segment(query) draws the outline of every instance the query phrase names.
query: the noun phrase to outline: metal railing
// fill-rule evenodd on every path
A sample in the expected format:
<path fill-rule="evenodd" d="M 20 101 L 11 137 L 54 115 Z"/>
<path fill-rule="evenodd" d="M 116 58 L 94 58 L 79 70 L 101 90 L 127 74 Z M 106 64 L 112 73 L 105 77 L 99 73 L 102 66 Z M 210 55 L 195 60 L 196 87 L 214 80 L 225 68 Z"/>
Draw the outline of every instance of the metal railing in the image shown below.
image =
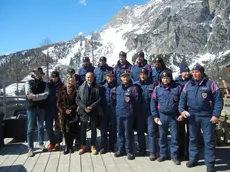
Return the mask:
<path fill-rule="evenodd" d="M 7 114 L 9 113 L 8 105 L 11 103 L 13 103 L 13 106 L 11 106 L 11 109 L 21 109 L 24 107 L 25 109 L 25 105 L 22 105 L 26 103 L 26 96 L 24 95 L 17 95 L 24 87 L 25 81 L 2 81 L 2 87 L 3 85 L 2 93 L 0 96 L 0 106 L 2 107 L 2 111 L 5 115 L 4 118 L 5 118 L 12 114 Z M 13 111 L 12 113 L 13 116 Z M 24 86 L 21 86 L 22 85 Z"/>

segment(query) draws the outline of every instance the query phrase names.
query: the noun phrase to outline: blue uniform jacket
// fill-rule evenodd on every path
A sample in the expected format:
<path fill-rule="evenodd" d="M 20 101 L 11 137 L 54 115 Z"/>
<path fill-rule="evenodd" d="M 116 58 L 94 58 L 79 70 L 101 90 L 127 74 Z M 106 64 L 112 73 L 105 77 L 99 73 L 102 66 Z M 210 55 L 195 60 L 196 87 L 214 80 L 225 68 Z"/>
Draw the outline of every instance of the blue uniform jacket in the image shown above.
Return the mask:
<path fill-rule="evenodd" d="M 214 116 L 219 117 L 221 113 L 223 106 L 223 101 L 222 94 L 217 84 L 213 81 L 208 79 L 205 75 L 201 81 L 199 82 L 194 81 L 193 79 L 187 82 L 184 87 L 180 97 L 179 107 L 179 111 L 180 113 L 184 111 L 185 111 L 187 105 L 190 115 L 203 116 Z"/>
<path fill-rule="evenodd" d="M 178 115 L 178 106 L 181 89 L 181 87 L 174 82 L 173 82 L 168 86 L 164 86 L 166 85 L 161 84 L 154 89 L 153 94 L 151 101 L 151 111 L 152 115 L 154 118 L 159 117 L 160 112 L 161 113 L 165 115 Z"/>
<path fill-rule="evenodd" d="M 122 86 L 122 84 L 117 87 L 116 94 L 116 116 L 121 117 L 126 117 L 130 116 L 135 115 L 135 113 L 139 114 L 140 102 L 140 91 L 138 87 L 136 86 L 131 82 L 125 87 L 123 84 Z"/>
<path fill-rule="evenodd" d="M 96 83 L 101 85 L 105 84 L 106 80 L 106 73 L 108 72 L 112 72 L 113 70 L 113 68 L 109 66 L 107 64 L 103 66 L 99 66 L 98 64 L 98 68 L 97 66 L 94 71 L 96 78 Z"/>
<path fill-rule="evenodd" d="M 182 79 L 181 75 L 179 75 L 175 80 L 175 82 L 183 88 L 186 83 L 193 78 L 191 77 L 193 76 L 191 76 L 185 80 Z"/>
<path fill-rule="evenodd" d="M 81 78 L 81 79 L 82 84 L 85 80 L 85 77 L 86 73 L 90 72 L 94 73 L 94 69 L 95 69 L 92 65 L 91 63 L 90 66 L 86 67 L 81 67 L 79 70 L 78 76 L 79 74 Z"/>
<path fill-rule="evenodd" d="M 116 94 L 117 84 L 115 80 L 114 82 L 110 83 L 105 83 L 103 86 L 105 90 L 106 106 L 108 107 L 112 107 L 110 108 L 115 109 L 116 103 Z"/>
<path fill-rule="evenodd" d="M 121 84 L 121 80 L 120 77 L 124 70 L 130 70 L 131 72 L 131 68 L 132 66 L 127 60 L 125 65 L 121 65 L 118 60 L 116 67 L 115 65 L 114 71 L 115 77 L 118 84 Z"/>
<path fill-rule="evenodd" d="M 153 91 L 156 85 L 152 80 L 148 79 L 149 80 L 143 81 L 140 80 L 134 84 L 138 86 L 141 88 L 142 97 L 141 95 L 141 113 L 148 116 L 149 115 L 151 115 L 150 106 L 151 99 Z"/>
<path fill-rule="evenodd" d="M 148 70 L 148 75 L 149 79 L 151 77 L 152 69 L 150 65 L 146 63 L 148 62 L 145 60 L 144 63 L 138 63 L 132 66 L 131 71 L 131 78 L 133 82 L 137 82 L 140 78 L 140 72 L 142 68 L 144 68 Z"/>
<path fill-rule="evenodd" d="M 161 69 L 157 69 L 153 67 L 152 70 L 152 80 L 156 83 L 160 81 L 160 75 L 163 70 L 170 70 L 171 72 L 171 70 L 165 67 L 159 68 Z"/>
<path fill-rule="evenodd" d="M 47 111 L 51 112 L 49 111 L 51 111 L 55 113 L 56 114 L 58 113 L 57 104 L 57 95 L 59 92 L 62 86 L 64 85 L 60 79 L 55 83 L 51 80 L 47 83 L 49 90 L 49 94 L 46 100 L 45 106 Z"/>

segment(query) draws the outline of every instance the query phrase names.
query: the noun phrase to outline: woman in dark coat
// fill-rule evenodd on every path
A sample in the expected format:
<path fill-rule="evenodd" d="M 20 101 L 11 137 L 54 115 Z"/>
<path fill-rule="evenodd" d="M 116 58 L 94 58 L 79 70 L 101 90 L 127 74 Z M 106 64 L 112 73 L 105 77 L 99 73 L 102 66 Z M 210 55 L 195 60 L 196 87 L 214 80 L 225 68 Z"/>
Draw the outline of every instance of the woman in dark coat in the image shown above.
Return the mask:
<path fill-rule="evenodd" d="M 75 78 L 73 77 L 69 77 L 67 80 L 67 85 L 62 87 L 58 95 L 57 105 L 59 112 L 59 116 L 61 131 L 63 132 L 65 140 L 66 147 L 63 153 L 65 154 L 72 153 L 73 153 L 73 142 L 74 138 L 76 138 L 77 131 L 79 126 L 78 125 L 78 117 L 76 112 L 77 106 L 75 102 L 77 91 L 75 85 Z"/>

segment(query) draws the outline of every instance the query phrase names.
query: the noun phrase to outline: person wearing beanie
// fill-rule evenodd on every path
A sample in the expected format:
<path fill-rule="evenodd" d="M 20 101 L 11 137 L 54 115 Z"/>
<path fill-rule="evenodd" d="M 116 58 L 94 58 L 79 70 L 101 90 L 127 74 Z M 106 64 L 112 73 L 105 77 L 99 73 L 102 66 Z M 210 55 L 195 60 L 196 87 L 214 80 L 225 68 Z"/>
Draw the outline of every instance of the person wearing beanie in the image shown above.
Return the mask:
<path fill-rule="evenodd" d="M 197 65 L 196 63 L 192 69 L 193 72 L 196 71 L 194 72 L 198 71 L 202 74 L 204 74 L 204 70 L 205 70 L 203 66 L 201 66 L 198 62 Z M 194 75 L 193 74 L 193 76 L 194 76 Z M 201 77 L 200 76 L 200 78 L 201 78 Z"/>
<path fill-rule="evenodd" d="M 116 116 L 117 122 L 118 138 L 118 149 L 114 156 L 117 157 L 123 156 L 126 151 L 128 160 L 132 160 L 135 159 L 134 149 L 133 148 L 134 138 L 133 123 L 133 119 L 136 115 L 135 113 L 139 114 L 140 112 L 140 91 L 138 87 L 134 85 L 130 78 L 130 74 L 129 70 L 124 70 L 122 74 L 121 75 L 121 81 L 122 83 L 117 87 L 116 94 Z M 125 148 L 126 150 L 123 149 Z"/>
<path fill-rule="evenodd" d="M 140 51 L 142 52 L 137 53 L 137 57 L 138 55 L 137 59 L 136 64 L 133 65 L 131 69 L 131 78 L 133 81 L 134 82 L 138 81 L 140 78 L 139 79 L 141 69 L 144 68 L 148 70 L 148 76 L 150 79 L 151 75 L 152 69 L 150 65 L 146 62 L 148 61 L 144 59 L 144 52 Z"/>
<path fill-rule="evenodd" d="M 127 58 L 127 54 L 125 52 L 121 51 L 119 54 L 119 59 L 115 67 L 114 68 L 114 72 L 115 78 L 118 84 L 121 84 L 121 74 L 126 70 L 132 71 L 131 70 L 132 65 L 128 62 L 126 58 Z"/>
<path fill-rule="evenodd" d="M 109 151 L 114 152 L 115 145 L 117 140 L 117 136 L 116 119 L 115 109 L 116 107 L 116 90 L 118 85 L 117 84 L 113 72 L 107 72 L 106 75 L 106 82 L 103 86 L 105 93 L 106 102 L 103 108 L 105 109 L 105 113 L 103 117 L 102 115 L 101 122 L 101 137 L 100 150 L 100 154 L 104 154 L 105 153 L 109 150 Z M 107 135 L 109 138 L 109 147 L 107 144 Z"/>
<path fill-rule="evenodd" d="M 114 69 L 105 62 L 107 61 L 106 57 L 102 56 L 103 57 L 100 57 L 98 66 L 96 67 L 94 71 L 96 79 L 96 83 L 100 85 L 104 85 L 106 81 L 106 73 L 108 72 L 112 72 L 113 70 Z"/>
<path fill-rule="evenodd" d="M 161 56 L 162 55 L 158 55 L 155 59 L 154 57 L 152 71 L 152 80 L 157 83 L 159 83 L 160 79 L 161 81 L 160 76 L 162 71 L 166 69 L 171 71 L 171 70 L 167 68 Z"/>
<path fill-rule="evenodd" d="M 204 140 L 204 155 L 205 163 L 207 168 L 207 172 L 215 172 L 215 127 L 218 122 L 221 112 L 223 108 L 223 97 L 218 85 L 214 81 L 209 79 L 204 72 L 205 71 L 204 67 L 199 64 L 195 64 L 195 65 L 192 69 L 192 79 L 186 83 L 181 94 L 180 99 L 179 106 L 180 118 L 182 121 L 186 117 L 188 121 L 189 133 L 189 160 L 186 165 L 189 168 L 197 166 L 198 160 L 198 134 L 201 128 L 203 132 L 202 132 Z M 190 114 L 189 116 L 186 114 Z"/>
<path fill-rule="evenodd" d="M 188 144 L 189 136 L 187 120 L 186 120 L 179 122 L 179 158 L 183 160 L 187 160 L 188 158 Z M 186 82 L 189 82 L 187 81 L 191 80 L 192 76 L 191 76 L 189 67 L 184 63 L 181 63 L 180 66 L 180 74 L 177 78 L 176 76 L 175 82 L 183 88 Z M 185 129 L 186 127 L 187 129 L 186 131 Z M 187 134 L 186 132 L 187 131 Z"/>
<path fill-rule="evenodd" d="M 178 129 L 179 122 L 177 121 L 178 113 L 178 106 L 181 87 L 176 84 L 173 80 L 171 71 L 167 70 L 163 70 L 160 77 L 161 79 L 161 84 L 154 88 L 153 95 L 151 101 L 151 112 L 155 122 L 159 127 L 159 139 L 160 155 L 158 159 L 156 160 L 159 162 L 165 161 L 168 157 L 167 152 L 168 139 L 167 138 L 168 128 L 170 128 L 171 139 L 170 148 L 171 158 L 175 164 L 176 165 L 180 165 L 179 154 L 178 150 L 179 146 Z"/>
<path fill-rule="evenodd" d="M 141 101 L 140 108 L 141 106 L 140 114 L 136 114 L 135 118 L 137 127 L 138 143 L 140 149 L 139 154 L 139 156 L 145 156 L 146 150 L 146 145 L 144 131 L 145 133 L 146 125 L 144 124 L 147 124 L 148 141 L 148 145 L 150 154 L 149 158 L 151 162 L 152 161 L 156 160 L 157 156 L 156 154 L 157 150 L 156 143 L 156 137 L 155 132 L 156 125 L 151 114 L 150 107 L 150 103 L 152 95 L 153 89 L 154 89 L 156 85 L 148 76 L 149 72 L 147 69 L 143 68 L 140 71 L 140 77 L 139 81 L 138 81 L 134 84 L 137 85 L 141 88 L 142 97 L 141 95 Z"/>
<path fill-rule="evenodd" d="M 48 148 L 49 151 L 55 150 L 59 150 L 60 148 L 60 144 L 62 141 L 62 135 L 60 132 L 60 125 L 58 117 L 58 110 L 56 105 L 57 103 L 57 96 L 60 90 L 64 84 L 63 83 L 60 78 L 59 72 L 57 71 L 52 71 L 50 81 L 48 82 L 49 94 L 46 100 L 46 114 L 45 124 L 47 133 L 50 143 L 47 148 Z M 55 121 L 55 133 L 53 129 L 53 124 Z"/>
<path fill-rule="evenodd" d="M 90 58 L 88 57 L 84 57 L 83 60 L 83 64 L 81 68 L 79 70 L 78 74 L 81 78 L 81 80 L 82 84 L 85 80 L 85 77 L 86 73 L 91 72 L 93 73 L 95 69 L 93 65 L 92 67 L 92 63 L 90 62 Z"/>

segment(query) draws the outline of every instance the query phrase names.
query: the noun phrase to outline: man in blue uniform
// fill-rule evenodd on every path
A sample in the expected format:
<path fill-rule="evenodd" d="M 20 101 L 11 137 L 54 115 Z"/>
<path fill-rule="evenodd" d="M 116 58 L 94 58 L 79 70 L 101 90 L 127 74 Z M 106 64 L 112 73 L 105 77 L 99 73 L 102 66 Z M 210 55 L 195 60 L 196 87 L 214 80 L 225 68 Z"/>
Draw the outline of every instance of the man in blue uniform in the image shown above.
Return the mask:
<path fill-rule="evenodd" d="M 116 92 L 117 84 L 115 80 L 114 74 L 112 72 L 108 72 L 106 75 L 106 82 L 103 86 L 105 91 L 106 104 L 104 108 L 105 110 L 105 112 L 101 120 L 101 148 L 100 153 L 102 154 L 106 153 L 108 149 L 107 142 L 107 132 L 109 132 L 109 150 L 113 152 L 117 138 L 116 121 L 115 106 L 116 108 Z"/>
<path fill-rule="evenodd" d="M 156 57 L 153 61 L 152 76 L 152 80 L 155 82 L 159 82 L 160 80 L 160 75 L 162 71 L 166 69 L 170 71 L 171 71 L 171 70 L 167 68 L 162 58 L 160 57 Z"/>
<path fill-rule="evenodd" d="M 186 165 L 188 167 L 193 167 L 197 165 L 198 159 L 198 134 L 201 128 L 203 132 L 204 142 L 204 153 L 205 163 L 207 167 L 207 172 L 216 172 L 214 167 L 215 163 L 215 124 L 217 123 L 223 107 L 223 100 L 221 92 L 217 84 L 213 81 L 208 79 L 204 72 L 204 68 L 200 64 L 196 64 L 193 69 L 192 73 L 193 77 L 192 80 L 187 82 L 184 87 L 180 97 L 179 110 L 182 118 L 187 118 L 189 126 L 189 160 Z M 186 107 L 188 107 L 188 113 L 186 108 Z"/>
<path fill-rule="evenodd" d="M 118 138 L 118 150 L 114 155 L 115 157 L 119 157 L 125 154 L 125 150 L 126 148 L 127 157 L 130 161 L 131 160 L 135 159 L 133 147 L 134 142 L 133 123 L 133 118 L 135 115 L 135 113 L 139 113 L 138 107 L 139 109 L 139 103 L 140 99 L 139 97 L 140 93 L 139 92 L 139 88 L 134 85 L 130 79 L 130 75 L 129 71 L 125 70 L 121 75 L 121 79 L 122 83 L 117 87 L 116 94 L 116 116 L 117 120 Z"/>
<path fill-rule="evenodd" d="M 168 128 L 170 128 L 171 140 L 170 146 L 171 158 L 176 165 L 180 165 L 180 162 L 178 153 L 179 146 L 178 139 L 178 124 L 179 126 L 177 119 L 179 113 L 178 112 L 178 105 L 181 88 L 181 87 L 176 84 L 173 80 L 172 77 L 172 73 L 168 70 L 163 70 L 161 76 L 161 83 L 159 86 L 155 87 L 151 101 L 151 108 L 152 116 L 154 117 L 154 121 L 159 125 L 159 131 L 160 139 L 159 137 L 160 157 L 157 159 L 159 163 L 160 162 L 165 161 L 167 158 L 167 147 L 168 142 L 167 138 Z"/>
<path fill-rule="evenodd" d="M 140 79 L 138 82 L 134 83 L 139 86 L 141 89 L 142 94 L 141 99 L 141 113 L 137 115 L 136 119 L 137 127 L 138 139 L 140 150 L 140 155 L 144 155 L 146 151 L 145 137 L 144 134 L 145 128 L 147 123 L 148 138 L 149 146 L 150 157 L 148 158 L 152 161 L 156 160 L 156 133 L 155 129 L 156 124 L 154 123 L 154 119 L 151 114 L 150 107 L 150 103 L 152 95 L 153 89 L 155 88 L 156 84 L 151 80 L 150 80 L 148 76 L 149 72 L 147 69 L 143 68 L 140 72 Z"/>
<path fill-rule="evenodd" d="M 90 61 L 89 57 L 84 57 L 83 60 L 83 65 L 79 70 L 78 76 L 79 74 L 81 78 L 82 83 L 83 82 L 85 81 L 86 72 L 87 73 L 89 72 L 94 73 L 94 69 L 95 69 L 93 65 L 92 67 L 92 63 Z"/>
<path fill-rule="evenodd" d="M 179 122 L 179 158 L 182 159 L 187 160 L 188 158 L 188 150 L 189 134 L 187 124 L 187 120 L 186 120 Z M 183 88 L 186 82 L 189 82 L 187 81 L 191 80 L 192 76 L 191 76 L 189 67 L 184 63 L 181 63 L 180 66 L 180 74 L 175 80 L 175 82 Z M 185 128 L 186 126 L 187 128 L 187 133 L 186 135 Z"/>
<path fill-rule="evenodd" d="M 148 77 L 150 78 L 151 77 L 151 73 L 152 71 L 151 66 L 146 62 L 148 61 L 144 59 L 144 52 L 140 52 L 137 54 L 138 56 L 136 64 L 133 65 L 131 69 L 131 79 L 135 82 L 139 80 L 140 78 L 139 79 L 140 75 L 140 72 L 142 68 L 147 69 L 148 73 Z"/>
<path fill-rule="evenodd" d="M 106 57 L 100 57 L 98 67 L 96 67 L 94 71 L 96 79 L 96 83 L 100 85 L 104 85 L 106 81 L 106 73 L 108 72 L 112 72 L 113 70 L 113 68 L 109 66 L 106 62 L 107 61 Z"/>
<path fill-rule="evenodd" d="M 127 70 L 131 71 L 131 69 L 132 65 L 126 60 L 127 56 L 128 55 L 124 52 L 122 50 L 119 54 L 119 62 L 118 60 L 116 67 L 115 65 L 114 70 L 115 78 L 118 84 L 121 84 L 121 74 L 125 71 L 123 70 Z"/>
<path fill-rule="evenodd" d="M 189 67 L 184 63 L 181 63 L 180 66 L 180 74 L 175 80 L 175 82 L 181 86 L 183 88 L 186 82 L 189 82 L 187 81 L 191 80 L 192 76 L 191 76 Z"/>

